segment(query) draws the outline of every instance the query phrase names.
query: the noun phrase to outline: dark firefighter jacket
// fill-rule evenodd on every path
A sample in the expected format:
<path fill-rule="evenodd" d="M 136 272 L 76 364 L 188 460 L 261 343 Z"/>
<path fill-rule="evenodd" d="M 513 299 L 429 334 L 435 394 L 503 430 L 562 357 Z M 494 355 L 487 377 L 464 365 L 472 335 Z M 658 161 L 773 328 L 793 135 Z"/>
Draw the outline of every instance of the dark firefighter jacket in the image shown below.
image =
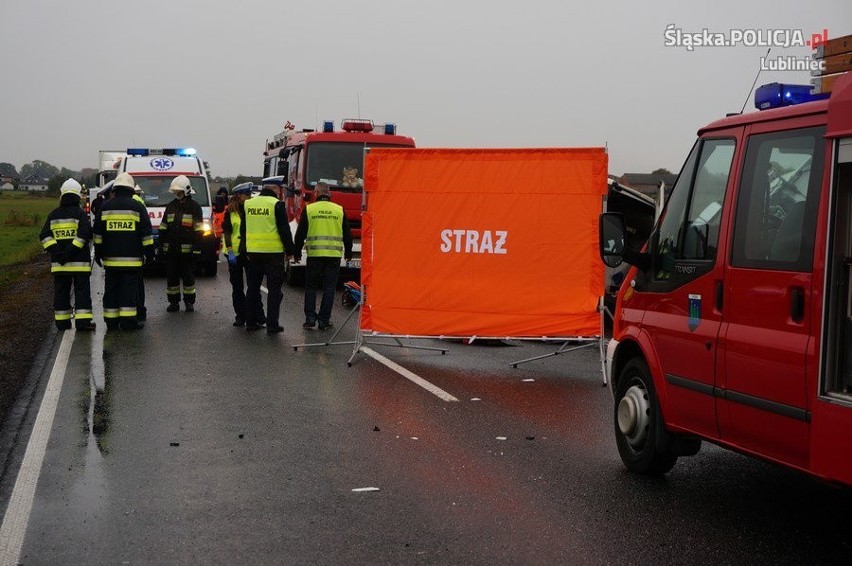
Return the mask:
<path fill-rule="evenodd" d="M 181 200 L 176 198 L 166 206 L 159 229 L 157 244 L 165 254 L 200 254 L 203 234 L 203 214 L 201 206 L 189 196 Z"/>
<path fill-rule="evenodd" d="M 91 256 L 89 243 L 92 239 L 92 230 L 88 216 L 80 206 L 80 197 L 72 194 L 66 194 L 61 197 L 60 206 L 49 213 L 39 237 L 45 250 L 51 255 L 51 272 L 56 273 L 81 272 L 91 272 Z"/>
<path fill-rule="evenodd" d="M 125 187 L 116 187 L 114 191 L 114 197 L 104 203 L 96 218 L 94 228 L 95 258 L 101 258 L 105 268 L 140 268 L 143 264 L 143 256 L 150 257 L 153 252 L 153 239 L 150 219 L 145 206 L 133 199 L 134 193 L 132 189 Z"/>

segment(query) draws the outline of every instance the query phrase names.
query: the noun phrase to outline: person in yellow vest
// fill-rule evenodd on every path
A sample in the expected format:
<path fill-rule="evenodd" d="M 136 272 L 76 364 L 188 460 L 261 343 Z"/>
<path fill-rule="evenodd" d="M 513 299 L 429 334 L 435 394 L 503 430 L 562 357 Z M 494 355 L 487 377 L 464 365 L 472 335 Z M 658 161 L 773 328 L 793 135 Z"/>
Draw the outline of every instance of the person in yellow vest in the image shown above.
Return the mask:
<path fill-rule="evenodd" d="M 301 251 L 304 244 L 307 254 L 306 277 L 304 312 L 306 318 L 302 328 L 313 328 L 318 324 L 320 331 L 334 326 L 330 319 L 342 257 L 349 261 L 352 257 L 352 235 L 342 207 L 331 201 L 329 186 L 324 181 L 316 184 L 317 200 L 304 208 L 298 226 L 295 237 L 295 257 L 298 262 L 301 258 Z M 322 287 L 322 297 L 319 312 L 315 311 L 317 292 Z"/>
<path fill-rule="evenodd" d="M 263 326 L 257 315 L 261 309 L 260 286 L 265 276 L 268 290 L 266 324 L 268 334 L 273 334 L 283 331 L 283 327 L 279 325 L 279 311 L 283 295 L 282 288 L 285 276 L 285 264 L 295 253 L 284 201 L 280 201 L 281 185 L 265 184 L 259 195 L 248 200 L 244 203 L 245 215 L 245 236 L 248 261 L 245 321 L 247 330 L 257 330 Z"/>
<path fill-rule="evenodd" d="M 54 280 L 54 311 L 55 323 L 58 330 L 70 330 L 74 318 L 77 330 L 90 331 L 96 328 L 93 318 L 90 286 L 91 264 L 90 242 L 93 236 L 88 214 L 80 207 L 82 187 L 75 179 L 67 179 L 60 188 L 60 206 L 52 211 L 48 216 L 39 237 L 45 250 L 51 257 L 51 270 Z M 74 310 L 71 305 L 71 296 L 72 286 L 74 291 Z"/>
<path fill-rule="evenodd" d="M 231 199 L 224 211 L 224 217 L 222 222 L 223 238 L 223 246 L 226 251 L 230 280 L 232 288 L 232 303 L 235 315 L 234 327 L 245 326 L 246 318 L 245 278 L 248 267 L 245 239 L 245 203 L 251 195 L 253 185 L 250 181 L 234 187 L 231 192 Z M 254 324 L 261 325 L 266 323 L 262 302 L 258 302 L 257 307 L 257 313 Z"/>

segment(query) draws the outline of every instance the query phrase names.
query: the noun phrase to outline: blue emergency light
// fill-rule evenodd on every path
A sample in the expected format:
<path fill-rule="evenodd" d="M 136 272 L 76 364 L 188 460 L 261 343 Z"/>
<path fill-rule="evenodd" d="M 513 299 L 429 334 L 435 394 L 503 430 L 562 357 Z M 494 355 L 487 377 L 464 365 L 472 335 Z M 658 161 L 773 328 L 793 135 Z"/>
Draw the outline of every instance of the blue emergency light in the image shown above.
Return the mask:
<path fill-rule="evenodd" d="M 386 123 L 384 126 L 384 134 L 387 135 L 396 135 L 396 125 L 392 123 Z"/>
<path fill-rule="evenodd" d="M 323 127 L 322 131 L 325 133 L 330 133 L 334 132 L 334 125 L 333 121 L 328 120 L 323 122 Z"/>
<path fill-rule="evenodd" d="M 186 148 L 168 148 L 160 149 L 138 148 L 128 148 L 126 153 L 130 156 L 138 156 L 161 155 L 191 157 L 196 155 L 198 153 L 194 148 L 188 147 Z"/>
<path fill-rule="evenodd" d="M 776 83 L 764 84 L 755 91 L 755 107 L 760 110 L 784 107 L 828 98 L 829 93 L 811 93 L 811 85 L 795 85 Z"/>

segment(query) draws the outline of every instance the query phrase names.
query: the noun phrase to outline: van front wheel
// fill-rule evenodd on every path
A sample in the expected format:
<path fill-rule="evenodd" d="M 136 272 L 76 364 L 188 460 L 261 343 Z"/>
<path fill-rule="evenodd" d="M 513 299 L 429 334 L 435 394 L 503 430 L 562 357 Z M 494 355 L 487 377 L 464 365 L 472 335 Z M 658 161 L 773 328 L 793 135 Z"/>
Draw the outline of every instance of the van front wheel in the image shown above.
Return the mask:
<path fill-rule="evenodd" d="M 619 454 L 626 467 L 632 472 L 649 475 L 659 475 L 668 472 L 677 461 L 677 456 L 671 450 L 669 440 L 663 424 L 654 384 L 646 363 L 640 358 L 634 358 L 627 363 L 620 373 L 615 395 L 614 418 L 615 432 Z"/>

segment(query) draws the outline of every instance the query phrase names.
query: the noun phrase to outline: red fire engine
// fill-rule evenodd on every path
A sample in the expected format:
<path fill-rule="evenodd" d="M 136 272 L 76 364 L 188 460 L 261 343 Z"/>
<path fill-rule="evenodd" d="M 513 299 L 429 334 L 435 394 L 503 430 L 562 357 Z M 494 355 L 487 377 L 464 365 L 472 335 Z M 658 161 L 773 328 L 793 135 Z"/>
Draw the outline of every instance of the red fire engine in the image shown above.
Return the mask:
<path fill-rule="evenodd" d="M 804 471 L 824 479 L 852 485 L 852 182 L 852 72 L 833 77 L 834 87 L 830 94 L 812 95 L 810 85 L 799 87 L 775 83 L 759 88 L 755 97 L 759 112 L 731 116 L 702 127 L 660 218 L 646 238 L 638 238 L 626 215 L 606 213 L 601 216 L 601 253 L 606 265 L 633 264 L 617 297 L 612 339 L 607 350 L 607 370 L 615 399 L 614 426 L 620 456 L 630 470 L 641 473 L 665 473 L 680 456 L 696 454 L 703 440 Z"/>
<path fill-rule="evenodd" d="M 321 131 L 306 129 L 298 131 L 289 121 L 282 132 L 266 143 L 264 154 L 263 178 L 275 177 L 285 187 L 284 196 L 293 235 L 304 206 L 312 201 L 316 184 L 321 181 L 329 183 L 332 201 L 342 206 L 355 239 L 353 247 L 353 259 L 348 266 L 342 263 L 342 268 L 352 271 L 347 277 L 355 276 L 360 269 L 361 214 L 363 201 L 363 173 L 365 152 L 371 148 L 415 148 L 414 138 L 397 135 L 395 124 L 374 125 L 371 120 L 347 119 L 342 122 L 341 130 L 335 130 L 333 121 L 325 121 Z M 304 256 L 301 263 L 288 265 L 287 280 L 289 284 L 303 283 L 305 260 Z"/>

